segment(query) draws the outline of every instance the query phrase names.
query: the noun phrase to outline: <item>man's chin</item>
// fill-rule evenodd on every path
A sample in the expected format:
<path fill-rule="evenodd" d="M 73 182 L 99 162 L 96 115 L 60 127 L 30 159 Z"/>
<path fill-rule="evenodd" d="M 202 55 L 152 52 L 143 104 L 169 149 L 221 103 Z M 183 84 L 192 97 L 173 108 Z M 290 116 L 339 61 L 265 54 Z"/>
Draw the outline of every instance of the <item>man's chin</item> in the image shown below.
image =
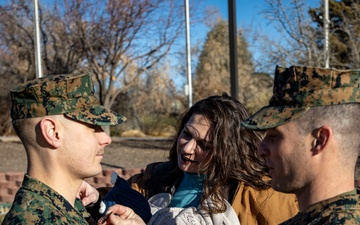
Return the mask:
<path fill-rule="evenodd" d="M 100 164 L 100 168 L 96 169 L 95 169 L 91 172 L 88 173 L 85 178 L 91 178 L 95 176 L 100 175 L 102 172 L 102 168 Z"/>

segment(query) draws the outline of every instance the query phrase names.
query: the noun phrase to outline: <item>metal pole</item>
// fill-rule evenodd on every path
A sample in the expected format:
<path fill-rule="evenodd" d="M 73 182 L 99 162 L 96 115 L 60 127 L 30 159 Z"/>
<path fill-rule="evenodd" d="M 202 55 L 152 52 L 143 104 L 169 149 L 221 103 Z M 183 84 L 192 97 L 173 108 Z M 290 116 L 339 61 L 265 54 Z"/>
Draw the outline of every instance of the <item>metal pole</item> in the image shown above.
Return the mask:
<path fill-rule="evenodd" d="M 328 39 L 329 33 L 329 7 L 328 0 L 324 0 L 324 36 L 324 50 L 325 64 L 325 68 L 329 68 L 329 37 Z"/>
<path fill-rule="evenodd" d="M 33 0 L 34 6 L 34 15 L 35 33 L 35 61 L 36 73 L 36 77 L 42 77 L 41 56 L 41 52 L 40 39 L 40 30 L 39 23 L 38 6 L 38 2 L 37 0 Z"/>
<path fill-rule="evenodd" d="M 230 66 L 230 76 L 231 92 L 231 96 L 236 99 L 238 99 L 238 63 L 237 58 L 238 60 L 237 49 L 237 36 L 236 15 L 236 0 L 228 0 L 229 23 L 229 34 Z"/>
<path fill-rule="evenodd" d="M 189 15 L 189 9 L 188 0 L 184 0 L 185 4 L 185 13 L 186 31 L 186 49 L 187 67 L 187 85 L 188 103 L 188 104 L 189 109 L 192 105 L 192 88 L 191 61 L 190 39 L 190 34 Z"/>

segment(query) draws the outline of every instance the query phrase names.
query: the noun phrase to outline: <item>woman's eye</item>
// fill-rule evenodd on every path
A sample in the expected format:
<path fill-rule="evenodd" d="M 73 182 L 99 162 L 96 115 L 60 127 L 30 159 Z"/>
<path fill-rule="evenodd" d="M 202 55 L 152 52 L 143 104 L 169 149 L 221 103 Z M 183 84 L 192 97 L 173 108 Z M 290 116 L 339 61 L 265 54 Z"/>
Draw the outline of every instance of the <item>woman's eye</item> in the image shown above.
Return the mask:
<path fill-rule="evenodd" d="M 183 133 L 185 136 L 190 137 L 192 136 L 190 132 L 186 130 L 184 130 Z"/>
<path fill-rule="evenodd" d="M 210 151 L 212 148 L 212 146 L 209 142 L 201 140 L 199 140 L 198 139 L 197 144 L 202 150 L 203 148 L 203 151 Z"/>

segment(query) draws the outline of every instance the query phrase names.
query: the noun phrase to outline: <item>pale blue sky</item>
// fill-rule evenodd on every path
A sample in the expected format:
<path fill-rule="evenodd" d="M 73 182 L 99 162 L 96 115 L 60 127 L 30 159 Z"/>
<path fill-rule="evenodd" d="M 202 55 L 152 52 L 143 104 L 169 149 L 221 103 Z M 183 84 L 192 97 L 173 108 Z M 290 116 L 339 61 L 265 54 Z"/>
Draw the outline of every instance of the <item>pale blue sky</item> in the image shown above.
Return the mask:
<path fill-rule="evenodd" d="M 265 26 L 263 15 L 260 13 L 266 8 L 266 4 L 265 0 L 236 0 L 236 5 L 237 27 L 245 27 L 254 24 L 258 23 Z M 224 19 L 228 19 L 228 0 L 204 0 L 204 5 L 211 5 L 217 7 Z M 319 6 L 322 0 L 304 0 L 306 4 L 310 6 L 315 7 Z M 292 0 L 282 0 L 286 4 Z"/>
<path fill-rule="evenodd" d="M 264 18 L 264 14 L 262 13 L 266 8 L 266 0 L 236 0 L 236 24 L 238 28 L 242 29 L 247 40 L 249 49 L 253 56 L 254 60 L 261 61 L 261 57 L 262 55 L 259 46 L 253 44 L 251 39 L 254 31 L 264 33 L 268 36 L 275 40 L 279 40 L 281 38 L 276 31 L 271 23 Z M 192 24 L 190 29 L 191 35 L 191 46 L 199 42 L 203 43 L 210 28 L 208 26 L 200 24 Z M 219 9 L 219 12 L 224 21 L 228 21 L 228 0 L 203 0 L 202 4 L 205 7 L 215 7 Z M 319 7 L 322 0 L 304 0 L 307 6 L 315 7 Z M 184 83 L 186 83 L 185 77 L 180 78 L 177 76 L 176 83 L 181 86 Z M 292 1 L 290 0 L 283 0 L 284 5 L 286 5 Z M 194 64 L 191 71 L 193 72 L 195 71 Z M 259 72 L 271 72 L 269 71 L 256 71 Z"/>
<path fill-rule="evenodd" d="M 270 23 L 264 19 L 264 16 L 261 12 L 265 9 L 266 5 L 265 0 L 236 0 L 236 7 L 237 27 L 243 29 L 245 34 L 248 34 L 250 30 L 256 30 L 264 32 L 268 35 L 275 38 L 277 34 Z M 191 45 L 204 41 L 209 30 L 209 26 L 198 24 L 194 25 L 191 25 Z M 219 8 L 219 12 L 223 19 L 227 21 L 228 19 L 228 0 L 203 0 L 202 4 L 204 8 L 206 6 Z M 261 54 L 255 45 L 251 45 L 251 40 L 248 39 L 249 49 L 252 53 L 254 58 L 257 59 Z M 304 0 L 307 5 L 311 5 L 313 7 L 319 7 L 321 0 Z M 40 4 L 42 3 L 51 4 L 52 0 L 38 0 Z M 0 4 L 8 1 L 10 0 L 0 0 Z M 292 0 L 283 0 L 286 4 Z M 249 39 L 252 37 L 244 35 Z M 181 42 L 185 45 L 185 39 L 184 42 L 180 41 Z M 196 68 L 192 68 L 193 72 Z M 191 3 L 191 0 L 188 1 Z"/>
<path fill-rule="evenodd" d="M 242 29 L 246 31 L 249 30 L 256 30 L 264 32 L 268 35 L 274 37 L 276 40 L 277 34 L 274 29 L 272 24 L 267 21 L 262 13 L 266 7 L 266 3 L 265 0 L 236 0 L 236 9 L 237 27 Z M 228 0 L 204 0 L 203 4 L 206 6 L 210 6 L 217 7 L 221 15 L 224 20 L 228 21 Z M 209 28 L 201 25 L 197 25 L 197 27 L 191 27 L 192 37 L 194 40 L 198 38 L 205 38 L 207 32 Z M 304 0 L 307 5 L 313 7 L 319 7 L 322 0 Z M 288 3 L 292 0 L 283 0 L 284 4 Z M 257 50 L 250 46 L 252 52 Z M 258 53 L 254 52 L 252 53 L 255 55 Z"/>
<path fill-rule="evenodd" d="M 266 4 L 265 0 L 236 0 L 236 17 L 237 19 L 236 23 L 237 27 L 245 30 L 251 28 L 256 29 L 260 29 L 266 33 L 266 34 L 271 36 L 276 37 L 276 33 L 274 32 L 273 25 L 268 22 L 264 17 L 262 13 L 266 8 Z M 204 0 L 204 5 L 210 5 L 218 8 L 220 13 L 224 20 L 228 20 L 228 0 Z M 319 7 L 322 0 L 305 0 L 306 5 L 313 7 Z M 291 0 L 283 0 L 284 4 L 288 4 Z M 205 29 L 204 35 L 206 35 L 206 31 Z"/>
<path fill-rule="evenodd" d="M 261 13 L 264 9 L 265 5 L 265 0 L 237 0 L 235 4 L 236 4 L 236 19 L 237 17 L 236 23 L 237 27 L 246 30 L 252 29 L 253 27 L 266 31 L 268 30 L 273 31 L 272 25 L 265 21 Z M 204 0 L 203 2 L 204 6 L 215 7 L 219 9 L 219 13 L 225 21 L 228 21 L 228 0 Z M 209 30 L 209 27 L 202 25 L 195 25 L 191 27 L 191 31 L 192 35 L 191 34 L 192 41 L 196 42 L 196 41 L 200 40 L 205 39 L 206 35 Z M 277 35 L 275 33 L 269 32 L 273 35 Z M 256 51 L 255 49 L 251 49 L 251 51 Z"/>

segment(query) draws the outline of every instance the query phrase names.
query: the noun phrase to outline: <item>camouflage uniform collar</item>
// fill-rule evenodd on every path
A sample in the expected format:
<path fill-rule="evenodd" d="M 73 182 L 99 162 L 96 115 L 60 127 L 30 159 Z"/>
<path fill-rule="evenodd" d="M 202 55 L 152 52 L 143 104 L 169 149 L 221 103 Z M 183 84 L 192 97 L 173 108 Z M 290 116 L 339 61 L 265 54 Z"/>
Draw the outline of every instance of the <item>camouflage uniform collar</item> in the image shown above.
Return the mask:
<path fill-rule="evenodd" d="M 353 190 L 323 201 L 322 201 L 311 206 L 304 212 L 300 212 L 294 217 L 280 224 L 281 225 L 308 225 L 339 224 L 360 224 L 360 195 L 356 194 L 356 189 Z"/>
<path fill-rule="evenodd" d="M 90 214 L 87 212 L 80 199 L 76 199 L 73 207 L 65 198 L 50 187 L 35 178 L 25 173 L 23 183 L 21 188 L 26 189 L 30 191 L 38 194 L 48 199 L 49 202 L 53 202 L 54 207 L 56 207 L 60 212 L 64 212 L 63 216 L 67 218 L 69 222 L 75 220 L 73 219 L 79 220 L 83 220 L 86 218 L 90 217 Z"/>

